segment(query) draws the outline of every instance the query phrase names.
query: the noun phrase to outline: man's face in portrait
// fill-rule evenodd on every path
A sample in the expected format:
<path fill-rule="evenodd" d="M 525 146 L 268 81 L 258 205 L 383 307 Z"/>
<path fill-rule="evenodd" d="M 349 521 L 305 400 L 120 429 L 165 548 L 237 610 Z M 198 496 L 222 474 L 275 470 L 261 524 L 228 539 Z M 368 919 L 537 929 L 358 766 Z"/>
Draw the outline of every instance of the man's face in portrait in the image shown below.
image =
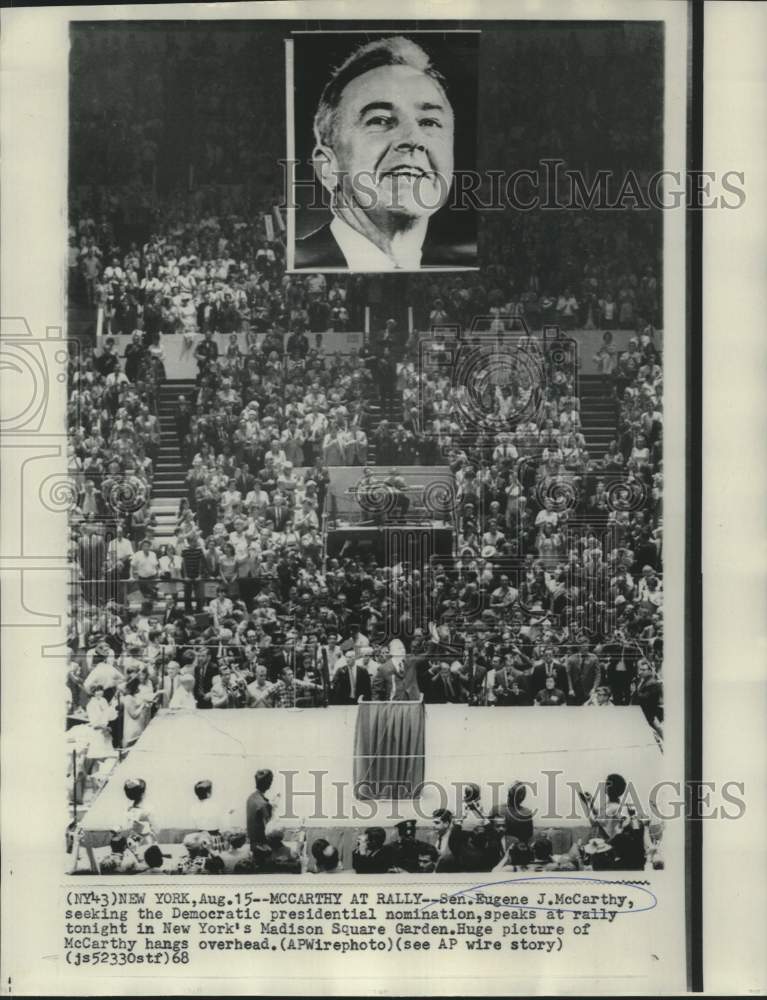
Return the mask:
<path fill-rule="evenodd" d="M 386 65 L 368 71 L 352 80 L 344 89 L 335 113 L 330 146 L 319 146 L 314 156 L 323 184 L 332 192 L 339 186 L 344 198 L 356 201 L 375 224 L 386 227 L 386 219 L 392 215 L 408 219 L 430 216 L 445 203 L 451 185 L 454 162 L 454 113 L 443 90 L 435 80 L 418 69 L 405 65 Z"/>

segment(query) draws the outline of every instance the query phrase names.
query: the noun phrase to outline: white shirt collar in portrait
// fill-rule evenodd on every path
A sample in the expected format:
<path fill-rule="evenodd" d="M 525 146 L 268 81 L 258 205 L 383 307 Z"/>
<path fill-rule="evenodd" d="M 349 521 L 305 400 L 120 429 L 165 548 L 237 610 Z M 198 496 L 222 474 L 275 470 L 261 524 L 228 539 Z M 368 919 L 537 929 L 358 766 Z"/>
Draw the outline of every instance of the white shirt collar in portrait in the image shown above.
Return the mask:
<path fill-rule="evenodd" d="M 396 261 L 339 217 L 335 216 L 330 226 L 331 232 L 346 259 L 349 269 L 353 271 L 367 271 L 374 272 L 400 270 L 418 270 L 421 266 L 421 248 L 414 251 Z"/>

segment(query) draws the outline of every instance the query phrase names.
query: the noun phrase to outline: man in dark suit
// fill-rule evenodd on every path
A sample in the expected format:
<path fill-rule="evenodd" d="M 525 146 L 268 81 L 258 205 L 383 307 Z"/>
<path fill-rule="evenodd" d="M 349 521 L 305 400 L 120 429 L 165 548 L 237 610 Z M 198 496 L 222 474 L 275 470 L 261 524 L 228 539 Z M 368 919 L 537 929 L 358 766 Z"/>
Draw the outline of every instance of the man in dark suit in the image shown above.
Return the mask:
<path fill-rule="evenodd" d="M 466 872 L 483 872 L 491 870 L 503 855 L 502 844 L 505 835 L 495 830 L 491 822 L 483 822 L 469 829 L 464 828 L 463 821 L 456 818 L 453 822 L 448 839 L 449 850 L 454 860 L 455 870 Z M 439 871 L 448 870 L 440 864 Z"/>
<path fill-rule="evenodd" d="M 235 486 L 243 498 L 253 489 L 256 479 L 249 470 L 247 463 L 243 462 L 234 478 L 235 480 Z"/>
<path fill-rule="evenodd" d="M 423 49 L 409 38 L 399 36 L 374 40 L 355 50 L 335 71 L 324 88 L 315 115 L 313 165 L 318 178 L 331 195 L 333 220 L 295 243 L 295 267 L 304 269 L 345 268 L 354 271 L 418 270 L 426 267 L 476 265 L 476 243 L 471 238 L 463 241 L 452 232 L 440 236 L 429 220 L 446 204 L 452 184 L 454 165 L 454 112 L 447 95 L 444 81 Z M 456 225 L 448 212 L 444 213 L 447 229 Z"/>
<path fill-rule="evenodd" d="M 213 339 L 212 330 L 207 330 L 204 335 L 204 339 L 198 344 L 195 350 L 195 357 L 198 363 L 199 374 L 198 375 L 198 380 L 202 377 L 202 373 L 207 370 L 210 364 L 218 359 L 219 352 L 217 343 Z"/>
<path fill-rule="evenodd" d="M 500 806 L 494 806 L 488 815 L 488 820 L 485 830 L 485 852 L 488 865 L 488 870 L 492 870 L 502 859 L 513 844 L 518 842 L 518 837 L 507 832 L 507 809 Z"/>
<path fill-rule="evenodd" d="M 281 646 L 275 646 L 270 643 L 261 647 L 261 660 L 267 668 L 268 678 L 271 683 L 276 683 L 281 677 L 285 668 L 290 665 L 289 660 L 289 652 Z"/>
<path fill-rule="evenodd" d="M 431 680 L 428 693 L 428 701 L 435 704 L 458 703 L 466 703 L 468 699 L 468 693 L 465 687 L 460 673 L 453 671 L 448 661 L 440 661 L 438 670 Z"/>
<path fill-rule="evenodd" d="M 422 695 L 418 683 L 415 657 L 407 656 L 402 659 L 388 660 L 380 666 L 372 683 L 372 701 L 418 701 L 422 699 Z"/>
<path fill-rule="evenodd" d="M 393 859 L 390 847 L 385 843 L 386 837 L 384 829 L 380 827 L 371 827 L 359 836 L 357 848 L 353 851 L 352 860 L 354 871 L 359 874 L 385 874 L 393 867 Z"/>
<path fill-rule="evenodd" d="M 576 651 L 567 658 L 565 666 L 570 687 L 565 689 L 568 694 L 568 703 L 579 705 L 584 704 L 601 681 L 601 670 L 599 660 L 596 654 L 589 651 L 588 639 L 580 639 Z"/>
<path fill-rule="evenodd" d="M 346 658 L 346 663 L 338 667 L 333 677 L 331 685 L 330 703 L 338 705 L 356 704 L 360 700 L 371 701 L 371 680 L 370 675 L 365 665 L 366 658 L 359 657 L 355 660 L 351 651 Z"/>
<path fill-rule="evenodd" d="M 534 667 L 530 678 L 529 689 L 534 696 L 546 687 L 546 680 L 549 676 L 554 678 L 555 688 L 567 693 L 570 687 L 567 672 L 560 662 L 554 659 L 552 647 L 544 647 L 543 659 L 537 662 Z"/>
<path fill-rule="evenodd" d="M 276 532 L 282 532 L 287 522 L 292 516 L 291 511 L 284 499 L 279 494 L 274 497 L 274 502 L 265 509 L 264 514 L 265 518 L 273 527 Z"/>
<path fill-rule="evenodd" d="M 212 656 L 211 647 L 205 643 L 196 647 L 194 674 L 195 681 L 194 688 L 194 693 L 199 708 L 211 708 L 211 703 L 207 696 L 211 690 L 213 678 L 219 671 L 218 666 Z"/>
<path fill-rule="evenodd" d="M 183 621 L 185 614 L 184 610 L 179 604 L 177 595 L 173 594 L 166 594 L 163 608 L 160 619 L 160 624 L 163 626 L 173 624 L 178 621 Z"/>
<path fill-rule="evenodd" d="M 462 666 L 460 676 L 467 693 L 469 704 L 486 705 L 488 700 L 487 667 L 483 661 L 484 657 L 473 648 L 469 648 L 467 659 Z"/>
<path fill-rule="evenodd" d="M 266 828 L 272 816 L 273 810 L 272 804 L 266 797 L 266 793 L 271 787 L 273 780 L 273 772 L 269 769 L 259 769 L 255 775 L 256 790 L 248 798 L 246 804 L 246 819 L 247 833 L 254 859 L 264 861 L 269 857 L 270 850 L 266 835 Z"/>

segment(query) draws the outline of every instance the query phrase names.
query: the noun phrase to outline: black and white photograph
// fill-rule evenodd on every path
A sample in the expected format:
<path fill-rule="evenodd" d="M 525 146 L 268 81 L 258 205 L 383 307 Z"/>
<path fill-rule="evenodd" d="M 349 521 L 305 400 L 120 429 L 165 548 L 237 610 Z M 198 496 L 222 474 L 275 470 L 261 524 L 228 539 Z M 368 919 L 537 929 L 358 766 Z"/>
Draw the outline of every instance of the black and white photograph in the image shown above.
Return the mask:
<path fill-rule="evenodd" d="M 645 804 L 661 764 L 664 734 L 663 392 L 662 215 L 659 210 L 489 210 L 481 218 L 480 271 L 433 275 L 291 273 L 277 156 L 270 177 L 258 152 L 279 147 L 285 128 L 279 114 L 270 131 L 254 111 L 278 82 L 284 30 L 241 22 L 216 25 L 72 25 L 70 131 L 70 323 L 81 332 L 69 372 L 72 610 L 69 626 L 70 866 L 73 873 L 144 871 L 170 856 L 183 873 L 218 870 L 220 854 L 245 835 L 250 859 L 238 849 L 238 872 L 271 872 L 282 847 L 270 853 L 267 824 L 247 804 L 262 771 L 272 774 L 282 804 L 265 809 L 292 848 L 290 867 L 298 873 L 317 841 L 331 845 L 345 870 L 353 869 L 354 844 L 370 825 L 391 831 L 399 813 L 435 848 L 435 813 L 446 810 L 450 832 L 489 834 L 498 815 L 521 870 L 537 867 L 536 842 L 552 842 L 566 869 L 662 867 L 662 823 L 622 800 L 616 816 L 558 810 L 543 824 L 523 823 L 508 809 L 516 783 L 536 778 L 569 746 L 567 773 L 598 795 L 607 774 Z M 387 216 L 401 200 L 411 222 L 390 241 L 421 254 L 432 223 L 414 209 L 432 175 L 452 176 L 455 146 L 479 148 L 478 167 L 530 168 L 548 151 L 566 156 L 567 180 L 608 168 L 647 177 L 662 166 L 663 25 L 536 23 L 484 27 L 480 33 L 291 34 L 295 89 L 314 116 L 314 167 L 324 188 L 329 175 L 377 177 Z M 282 771 L 325 759 L 328 781 L 344 783 L 344 809 L 292 816 Z M 310 254 L 334 244 L 353 255 L 378 212 L 360 215 L 349 192 L 333 201 L 334 220 L 300 238 Z M 482 58 L 481 115 L 468 145 L 455 124 L 477 100 L 435 68 L 454 51 Z M 441 762 L 452 721 L 466 739 L 497 748 L 461 775 Z M 563 176 L 540 175 L 541 199 L 564 198 Z M 526 726 L 536 735 L 536 774 L 523 773 Z M 477 787 L 476 808 L 464 819 L 459 779 Z M 305 85 L 319 78 L 317 53 L 336 68 L 320 92 Z M 601 87 L 606 62 L 621 67 L 621 86 Z M 367 825 L 357 818 L 361 801 L 377 804 Z M 491 868 L 492 850 L 465 863 Z M 626 837 L 638 839 L 630 858 L 617 846 Z M 398 168 L 423 156 L 423 174 Z M 541 81 L 540 62 L 562 70 Z M 203 840 L 190 866 L 184 850 Z"/>
<path fill-rule="evenodd" d="M 287 42 L 288 134 L 294 140 L 287 159 L 295 186 L 295 238 L 287 253 L 296 271 L 341 270 L 351 272 L 410 271 L 477 267 L 477 214 L 474 206 L 462 202 L 461 189 L 454 186 L 455 173 L 476 173 L 477 82 L 479 37 L 477 33 L 423 31 L 411 34 L 313 32 L 295 35 Z M 298 204 L 298 193 L 305 186 L 311 197 Z M 314 175 L 314 184 L 304 181 L 307 164 Z"/>
<path fill-rule="evenodd" d="M 13 98 L 0 109 L 3 149 L 3 333 L 0 343 L 3 415 L 3 690 L 4 860 L 4 945 L 9 994 L 115 995 L 203 991 L 255 995 L 655 995 L 704 989 L 704 935 L 705 843 L 745 844 L 754 767 L 704 773 L 703 708 L 751 733 L 728 699 L 753 677 L 732 646 L 733 671 L 713 689 L 703 653 L 701 427 L 721 427 L 700 400 L 712 374 L 703 368 L 703 235 L 722 220 L 740 226 L 753 181 L 734 142 L 731 162 L 702 173 L 702 14 L 694 4 L 607 2 L 459 9 L 453 3 L 268 3 L 85 7 L 3 15 L 3 55 Z M 721 381 L 707 399 L 744 411 L 752 397 L 725 382 L 730 353 L 743 363 L 751 349 L 731 310 Z M 737 442 L 705 454 L 735 504 Z M 736 495 L 744 526 L 754 506 L 749 485 Z M 734 566 L 723 560 L 712 575 L 735 590 Z M 745 565 L 757 557 L 756 537 L 740 550 Z M 708 600 L 707 622 L 730 606 Z"/>

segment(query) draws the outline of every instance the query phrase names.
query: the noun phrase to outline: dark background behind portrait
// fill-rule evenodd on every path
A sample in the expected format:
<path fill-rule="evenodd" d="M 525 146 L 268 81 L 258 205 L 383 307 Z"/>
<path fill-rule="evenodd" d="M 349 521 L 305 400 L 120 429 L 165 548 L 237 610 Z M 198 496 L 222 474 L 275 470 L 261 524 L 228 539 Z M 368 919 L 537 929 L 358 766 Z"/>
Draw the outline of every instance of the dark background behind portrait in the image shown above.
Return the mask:
<path fill-rule="evenodd" d="M 314 182 L 314 193 L 301 186 L 297 191 L 296 238 L 303 236 L 333 218 L 327 209 L 308 207 L 313 204 L 328 204 L 328 196 L 315 176 L 310 162 L 314 145 L 313 121 L 320 95 L 334 68 L 340 65 L 354 49 L 371 41 L 397 34 L 410 38 L 424 50 L 447 82 L 448 95 L 455 114 L 455 171 L 477 170 L 477 100 L 479 32 L 376 32 L 368 31 L 359 33 L 297 34 L 293 36 L 294 140 L 297 178 L 304 182 Z M 453 214 L 451 222 L 456 227 L 456 242 L 477 242 L 477 214 L 472 210 Z"/>

